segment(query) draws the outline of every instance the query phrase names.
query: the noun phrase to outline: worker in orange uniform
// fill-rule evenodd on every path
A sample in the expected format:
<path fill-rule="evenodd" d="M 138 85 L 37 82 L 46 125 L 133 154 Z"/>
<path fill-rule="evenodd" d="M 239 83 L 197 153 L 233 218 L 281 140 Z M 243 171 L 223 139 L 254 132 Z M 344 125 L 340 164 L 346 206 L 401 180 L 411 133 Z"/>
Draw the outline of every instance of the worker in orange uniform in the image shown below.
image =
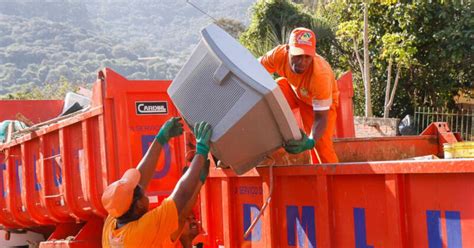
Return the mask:
<path fill-rule="evenodd" d="M 178 238 L 178 233 L 179 222 L 184 223 L 190 214 L 196 201 L 196 193 L 204 183 L 209 171 L 209 164 L 207 160 L 209 149 L 209 142 L 212 131 L 211 126 L 204 122 L 197 123 L 194 128 L 196 140 L 196 153 L 189 168 L 178 182 L 170 196 L 163 201 L 160 206 L 148 211 L 149 202 L 145 192 L 154 172 L 162 147 L 171 138 L 181 135 L 183 131 L 183 126 L 179 118 L 171 118 L 161 128 L 155 139 L 142 159 L 136 167 L 126 171 L 121 179 L 108 186 L 103 193 L 102 200 L 103 206 L 109 214 L 104 224 L 102 236 L 102 247 L 166 247 L 170 240 Z"/>
<path fill-rule="evenodd" d="M 259 60 L 269 73 L 276 73 L 281 77 L 276 80 L 292 109 L 298 108 L 299 109 L 304 127 L 303 138 L 299 141 L 294 140 L 285 145 L 285 151 L 295 154 L 315 147 L 320 157 L 322 163 L 337 163 L 338 159 L 333 147 L 332 139 L 336 123 L 337 114 L 336 109 L 338 102 L 339 93 L 334 74 L 331 67 L 325 59 L 316 53 L 316 39 L 315 35 L 311 30 L 304 28 L 296 28 L 291 33 L 289 40 L 289 44 L 280 45 L 263 55 Z"/>

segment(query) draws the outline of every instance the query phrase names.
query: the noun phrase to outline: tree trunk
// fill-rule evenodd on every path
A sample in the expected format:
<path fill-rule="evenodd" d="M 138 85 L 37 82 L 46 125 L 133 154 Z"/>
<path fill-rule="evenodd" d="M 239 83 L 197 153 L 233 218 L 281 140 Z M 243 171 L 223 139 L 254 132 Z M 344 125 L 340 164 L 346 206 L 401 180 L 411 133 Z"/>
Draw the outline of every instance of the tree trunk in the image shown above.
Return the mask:
<path fill-rule="evenodd" d="M 311 9 L 313 12 L 318 9 L 319 5 L 318 7 L 318 1 L 317 0 L 313 0 L 311 4 Z"/>
<path fill-rule="evenodd" d="M 355 36 L 353 39 L 353 43 L 355 55 L 361 72 L 363 83 L 364 81 L 364 88 L 365 86 L 365 82 L 366 82 L 364 73 L 363 64 L 362 60 L 361 59 L 359 54 L 359 50 L 357 42 L 357 38 Z"/>
<path fill-rule="evenodd" d="M 364 73 L 365 83 L 364 81 L 365 89 L 365 116 L 367 117 L 371 117 L 373 116 L 372 111 L 371 92 L 370 75 L 370 64 L 369 60 L 368 41 L 369 43 L 368 36 L 368 0 L 365 0 L 364 7 L 364 28 L 363 32 L 364 32 L 363 36 L 364 54 Z"/>
<path fill-rule="evenodd" d="M 392 63 L 393 63 L 391 58 L 389 58 L 389 61 L 387 69 L 387 78 L 385 94 L 384 111 L 384 118 L 388 118 L 389 114 L 389 110 L 388 105 L 390 99 L 391 85 L 391 75 Z"/>
<path fill-rule="evenodd" d="M 397 64 L 397 70 L 395 79 L 394 83 L 393 88 L 391 91 L 390 98 L 386 108 L 386 115 L 384 112 L 384 118 L 388 118 L 389 117 L 389 113 L 393 104 L 396 91 L 398 85 L 399 77 L 401 69 L 401 65 L 399 64 Z"/>

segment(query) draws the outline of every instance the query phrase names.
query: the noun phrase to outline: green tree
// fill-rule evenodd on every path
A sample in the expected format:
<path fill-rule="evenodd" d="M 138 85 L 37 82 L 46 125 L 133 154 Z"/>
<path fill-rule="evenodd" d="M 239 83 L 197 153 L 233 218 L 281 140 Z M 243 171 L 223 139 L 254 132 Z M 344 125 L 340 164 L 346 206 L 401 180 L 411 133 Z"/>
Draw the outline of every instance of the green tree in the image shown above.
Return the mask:
<path fill-rule="evenodd" d="M 413 67 L 409 76 L 413 84 L 408 89 L 411 95 L 412 101 L 417 106 L 441 106 L 454 107 L 454 96 L 467 87 L 474 81 L 474 67 L 472 39 L 474 34 L 474 20 L 472 16 L 472 2 L 468 2 L 465 6 L 447 2 L 443 4 L 437 3 L 416 2 L 396 10 L 395 14 L 401 28 L 413 37 L 414 45 L 418 50 L 414 57 L 419 62 L 417 66 Z"/>
<path fill-rule="evenodd" d="M 464 6 L 448 2 L 441 3 L 437 2 L 428 3 L 423 1 L 395 3 L 391 1 L 385 2 L 372 2 L 368 5 L 369 39 L 370 44 L 369 51 L 371 59 L 371 76 L 372 98 L 374 115 L 383 117 L 386 107 L 386 91 L 391 89 L 389 96 L 394 91 L 387 86 L 388 81 L 395 83 L 388 72 L 390 58 L 387 48 L 391 34 L 400 34 L 403 39 L 398 42 L 404 48 L 400 50 L 391 49 L 393 66 L 397 65 L 399 59 L 406 55 L 411 58 L 408 61 L 417 63 L 401 64 L 398 79 L 398 88 L 405 89 L 395 94 L 390 110 L 390 115 L 397 117 L 402 117 L 407 114 L 413 114 L 414 106 L 453 107 L 454 97 L 458 92 L 468 88 L 473 81 L 473 53 L 472 39 L 474 23 L 472 16 L 472 3 L 468 2 Z M 342 49 L 335 62 L 336 68 L 351 68 L 354 73 L 355 82 L 363 81 L 360 64 L 354 52 L 354 40 L 359 40 L 358 47 L 360 51 L 360 32 L 355 39 L 348 39 L 350 32 L 342 32 L 338 28 L 347 28 L 356 26 L 360 30 L 360 24 L 363 16 L 361 3 L 338 2 L 329 4 L 318 13 L 328 20 L 334 30 L 338 30 L 337 36 Z M 356 114 L 360 115 L 364 113 L 364 97 L 363 88 L 356 82 L 355 89 L 355 98 Z M 381 38 L 387 35 L 385 41 Z M 408 52 L 403 55 L 401 51 Z"/>
<path fill-rule="evenodd" d="M 362 27 L 363 23 L 358 20 L 348 20 L 339 24 L 336 32 L 337 38 L 343 48 L 347 51 L 352 51 L 351 55 L 345 55 L 350 58 L 347 60 L 353 69 L 353 72 L 357 68 L 362 79 L 364 87 L 368 84 L 364 76 L 364 64 L 360 54 L 361 52 L 360 45 L 362 42 Z M 355 56 L 355 64 L 353 61 Z"/>
<path fill-rule="evenodd" d="M 278 45 L 287 43 L 290 34 L 293 29 L 297 27 L 304 27 L 312 29 L 315 33 L 317 38 L 317 52 L 331 62 L 332 60 L 331 51 L 331 47 L 336 42 L 334 34 L 329 27 L 325 18 L 315 18 L 312 14 L 305 10 L 303 5 L 295 4 L 285 0 L 272 0 L 266 1 L 260 0 L 253 6 L 251 22 L 247 30 L 241 35 L 240 39 L 241 43 L 245 46 L 256 56 L 260 56 Z"/>
<path fill-rule="evenodd" d="M 383 49 L 381 57 L 386 59 L 388 61 L 387 72 L 387 79 L 385 95 L 384 112 L 384 118 L 388 118 L 395 96 L 398 85 L 401 70 L 404 68 L 410 69 L 411 65 L 415 63 L 413 57 L 416 52 L 416 48 L 413 46 L 413 42 L 410 38 L 403 35 L 399 33 L 387 33 L 382 37 Z M 396 67 L 396 73 L 392 89 L 391 86 L 392 66 L 395 61 Z"/>

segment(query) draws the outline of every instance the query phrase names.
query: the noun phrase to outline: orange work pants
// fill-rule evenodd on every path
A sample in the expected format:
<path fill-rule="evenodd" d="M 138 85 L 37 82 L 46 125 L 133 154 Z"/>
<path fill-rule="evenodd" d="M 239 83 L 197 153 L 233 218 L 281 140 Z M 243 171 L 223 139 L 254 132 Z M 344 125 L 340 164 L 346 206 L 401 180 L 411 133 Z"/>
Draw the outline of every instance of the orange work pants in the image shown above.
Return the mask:
<path fill-rule="evenodd" d="M 333 103 L 330 108 L 328 115 L 328 119 L 325 131 L 319 140 L 317 141 L 315 146 L 320 158 L 322 163 L 336 163 L 339 161 L 334 149 L 333 143 L 332 139 L 335 131 L 337 114 L 336 107 Z M 312 106 L 307 104 L 299 99 L 294 92 L 287 79 L 283 77 L 276 80 L 290 107 L 292 109 L 298 108 L 300 112 L 305 132 L 309 135 L 311 133 L 314 120 L 314 112 Z"/>

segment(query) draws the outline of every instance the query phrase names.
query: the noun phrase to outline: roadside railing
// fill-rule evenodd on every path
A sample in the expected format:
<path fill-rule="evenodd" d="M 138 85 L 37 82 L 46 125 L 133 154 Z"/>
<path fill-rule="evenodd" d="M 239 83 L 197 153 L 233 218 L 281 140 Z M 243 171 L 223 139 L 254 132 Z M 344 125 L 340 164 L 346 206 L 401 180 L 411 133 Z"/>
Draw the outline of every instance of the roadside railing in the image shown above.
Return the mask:
<path fill-rule="evenodd" d="M 459 132 L 464 140 L 469 141 L 474 141 L 474 111 L 470 110 L 462 109 L 458 111 L 443 109 L 445 108 L 440 108 L 418 107 L 415 111 L 414 121 L 415 123 L 415 127 L 418 133 L 422 132 L 430 123 L 435 122 L 447 122 L 452 132 Z"/>

